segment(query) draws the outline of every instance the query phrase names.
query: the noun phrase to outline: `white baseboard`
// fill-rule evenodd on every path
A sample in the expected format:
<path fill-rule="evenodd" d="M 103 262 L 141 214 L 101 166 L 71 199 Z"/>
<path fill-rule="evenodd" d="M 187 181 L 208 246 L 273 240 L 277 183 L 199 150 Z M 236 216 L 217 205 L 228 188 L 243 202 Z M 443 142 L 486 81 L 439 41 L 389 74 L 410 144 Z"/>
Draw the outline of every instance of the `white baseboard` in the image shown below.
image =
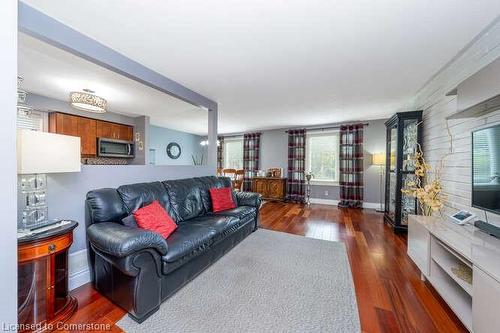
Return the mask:
<path fill-rule="evenodd" d="M 379 203 L 374 203 L 364 202 L 363 204 L 363 208 L 372 209 L 379 209 L 381 208 L 381 204 Z M 384 205 L 382 203 L 382 210 L 384 209 Z"/>
<path fill-rule="evenodd" d="M 69 289 L 72 290 L 86 283 L 90 282 L 90 272 L 88 262 L 88 258 L 87 251 L 88 250 L 85 249 L 69 254 L 68 264 L 69 268 Z"/>
<path fill-rule="evenodd" d="M 339 201 L 340 200 L 329 199 L 315 198 L 311 198 L 311 203 L 317 204 L 334 205 L 338 205 Z M 363 202 L 363 208 L 372 209 L 380 209 L 380 203 L 375 203 Z"/>
<path fill-rule="evenodd" d="M 328 199 L 316 198 L 312 198 L 311 197 L 310 202 L 316 204 L 334 205 L 338 205 L 339 201 L 339 200 Z"/>

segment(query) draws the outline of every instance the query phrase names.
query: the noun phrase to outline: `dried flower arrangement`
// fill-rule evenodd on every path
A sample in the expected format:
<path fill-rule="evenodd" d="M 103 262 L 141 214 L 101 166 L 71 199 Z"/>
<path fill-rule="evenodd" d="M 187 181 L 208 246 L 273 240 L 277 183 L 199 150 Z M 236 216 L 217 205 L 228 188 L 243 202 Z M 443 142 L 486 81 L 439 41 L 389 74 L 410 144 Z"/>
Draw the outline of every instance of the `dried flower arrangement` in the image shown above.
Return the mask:
<path fill-rule="evenodd" d="M 417 198 L 421 213 L 426 216 L 431 216 L 435 212 L 441 212 L 447 195 L 443 194 L 440 175 L 444 164 L 444 160 L 454 152 L 453 137 L 449 125 L 448 120 L 445 120 L 445 124 L 449 141 L 449 151 L 441 157 L 437 168 L 431 177 L 429 173 L 432 169 L 431 165 L 426 162 L 424 158 L 421 146 L 417 143 L 417 150 L 414 158 L 415 164 L 415 168 L 416 182 L 408 182 L 405 189 L 401 189 L 403 193 Z M 419 126 L 423 123 L 420 123 L 416 126 Z"/>
<path fill-rule="evenodd" d="M 419 144 L 414 158 L 415 162 L 415 171 L 416 181 L 411 181 L 406 184 L 406 188 L 401 190 L 403 193 L 417 198 L 421 211 L 423 215 L 430 216 L 434 212 L 440 211 L 444 205 L 445 196 L 442 191 L 440 176 L 439 172 L 434 173 L 433 177 L 430 176 L 429 172 L 433 168 L 425 160 L 420 146 Z"/>

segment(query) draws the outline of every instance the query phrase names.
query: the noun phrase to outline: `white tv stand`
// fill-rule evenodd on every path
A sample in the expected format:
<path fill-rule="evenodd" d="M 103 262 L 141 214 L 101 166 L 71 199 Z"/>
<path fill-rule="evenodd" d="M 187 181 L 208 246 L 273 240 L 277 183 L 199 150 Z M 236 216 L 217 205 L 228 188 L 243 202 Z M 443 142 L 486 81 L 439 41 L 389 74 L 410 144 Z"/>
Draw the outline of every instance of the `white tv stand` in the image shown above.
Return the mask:
<path fill-rule="evenodd" d="M 469 331 L 478 333 L 487 332 L 500 332 L 500 240 L 486 234 L 471 225 L 462 226 L 455 224 L 448 220 L 434 217 L 417 216 L 411 215 L 409 219 L 408 230 L 408 254 L 420 270 L 422 279 L 429 281 L 466 327 Z M 457 275 L 457 270 L 460 266 L 461 271 L 472 274 L 472 283 L 468 283 L 462 274 Z"/>

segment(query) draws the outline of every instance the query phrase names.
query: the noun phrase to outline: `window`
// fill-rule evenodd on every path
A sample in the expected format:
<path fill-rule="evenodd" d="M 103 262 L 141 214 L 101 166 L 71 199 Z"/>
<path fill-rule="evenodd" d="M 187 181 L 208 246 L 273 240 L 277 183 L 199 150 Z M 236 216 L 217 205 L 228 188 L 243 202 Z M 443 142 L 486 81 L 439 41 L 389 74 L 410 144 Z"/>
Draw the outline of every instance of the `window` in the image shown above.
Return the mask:
<path fill-rule="evenodd" d="M 224 141 L 223 151 L 224 157 L 224 168 L 243 169 L 243 138 L 225 138 Z"/>
<path fill-rule="evenodd" d="M 36 131 L 43 131 L 43 117 L 41 112 L 25 109 L 20 108 L 17 112 L 17 128 L 28 129 Z"/>
<path fill-rule="evenodd" d="M 321 184 L 326 184 L 337 183 L 339 180 L 339 132 L 322 132 L 320 133 L 308 133 L 306 140 L 306 173 L 313 173 L 313 178 L 312 183 Z"/>

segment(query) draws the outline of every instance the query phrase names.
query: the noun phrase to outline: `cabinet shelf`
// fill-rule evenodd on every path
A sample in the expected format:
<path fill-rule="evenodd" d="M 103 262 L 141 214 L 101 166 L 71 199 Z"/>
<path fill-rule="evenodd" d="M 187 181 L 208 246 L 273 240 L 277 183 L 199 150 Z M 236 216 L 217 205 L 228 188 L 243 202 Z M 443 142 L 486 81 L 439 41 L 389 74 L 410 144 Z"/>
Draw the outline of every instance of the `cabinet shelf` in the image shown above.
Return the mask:
<path fill-rule="evenodd" d="M 447 303 L 455 314 L 459 317 L 463 324 L 471 331 L 472 329 L 472 297 L 460 286 L 456 282 L 450 275 L 446 273 L 444 269 L 439 266 L 435 261 L 431 261 L 431 271 L 429 280 L 441 296 Z"/>
<path fill-rule="evenodd" d="M 431 242 L 431 258 L 437 265 L 441 267 L 443 271 L 463 289 L 468 294 L 472 296 L 472 283 L 469 283 L 456 275 L 452 270 L 453 268 L 461 265 L 465 265 L 470 271 L 471 277 L 472 279 L 472 264 L 467 260 L 463 258 L 458 254 L 443 243 L 435 238 L 433 238 Z"/>

